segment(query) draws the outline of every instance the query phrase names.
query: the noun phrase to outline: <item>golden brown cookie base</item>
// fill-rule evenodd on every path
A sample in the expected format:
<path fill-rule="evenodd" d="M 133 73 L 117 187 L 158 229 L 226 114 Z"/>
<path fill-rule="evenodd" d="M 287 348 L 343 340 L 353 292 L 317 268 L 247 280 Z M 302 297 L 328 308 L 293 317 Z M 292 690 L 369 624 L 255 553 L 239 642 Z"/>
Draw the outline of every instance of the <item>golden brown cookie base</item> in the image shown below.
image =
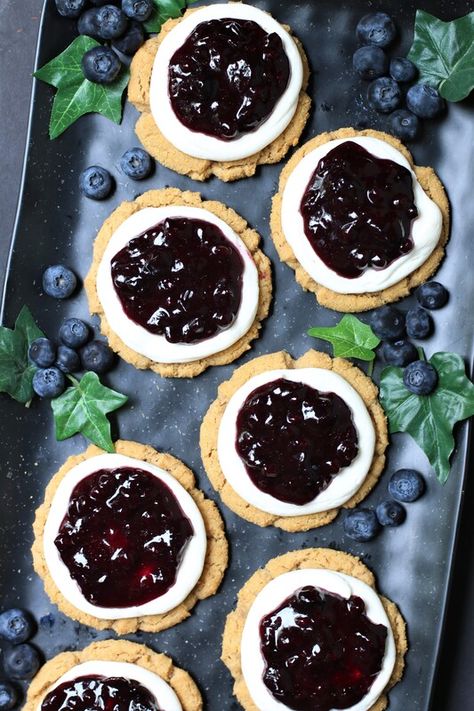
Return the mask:
<path fill-rule="evenodd" d="M 412 289 L 425 282 L 434 274 L 443 258 L 445 245 L 449 234 L 449 203 L 443 186 L 433 170 L 428 167 L 419 167 L 414 165 L 411 154 L 399 140 L 388 134 L 370 129 L 358 131 L 352 128 L 343 128 L 332 132 L 322 133 L 300 147 L 285 166 L 280 176 L 279 191 L 273 198 L 270 224 L 273 240 L 281 260 L 290 266 L 295 272 L 296 281 L 306 290 L 312 291 L 320 304 L 328 308 L 342 312 L 360 312 L 379 307 L 385 304 L 396 301 L 409 294 Z M 319 146 L 335 139 L 356 137 L 369 136 L 383 140 L 401 152 L 411 165 L 422 188 L 441 210 L 443 219 L 441 235 L 437 246 L 425 262 L 413 272 L 399 282 L 379 292 L 358 294 L 341 294 L 319 284 L 306 272 L 296 258 L 292 249 L 284 236 L 281 224 L 281 211 L 282 197 L 288 178 L 297 165 L 306 155 Z"/>
<path fill-rule="evenodd" d="M 377 398 L 378 390 L 371 380 L 359 369 L 344 359 L 338 358 L 333 359 L 326 354 L 314 350 L 310 350 L 300 358 L 295 361 L 284 351 L 256 358 L 235 370 L 230 380 L 224 382 L 219 386 L 217 399 L 212 403 L 202 422 L 200 433 L 201 456 L 208 476 L 213 486 L 230 509 L 243 518 L 260 526 L 274 525 L 287 531 L 304 531 L 328 524 L 338 515 L 339 508 L 317 513 L 298 516 L 280 517 L 265 512 L 253 506 L 239 496 L 227 481 L 220 466 L 217 450 L 218 431 L 224 411 L 231 397 L 243 384 L 256 375 L 269 370 L 295 368 L 322 368 L 334 371 L 346 379 L 362 398 L 369 412 L 375 429 L 376 439 L 374 457 L 368 473 L 360 489 L 342 507 L 351 509 L 367 496 L 376 483 L 384 467 L 385 459 L 385 450 L 388 442 L 386 418 Z"/>
<path fill-rule="evenodd" d="M 250 608 L 259 592 L 273 579 L 284 573 L 304 568 L 325 568 L 356 577 L 375 589 L 375 578 L 369 569 L 356 557 L 346 553 L 324 548 L 313 548 L 288 553 L 270 560 L 264 568 L 257 571 L 240 590 L 236 609 L 228 615 L 223 636 L 222 660 L 226 665 L 234 678 L 234 693 L 240 703 L 246 711 L 261 711 L 252 700 L 242 675 L 240 660 L 241 639 L 246 618 Z M 384 711 L 388 702 L 386 694 L 402 677 L 404 668 L 404 656 L 407 650 L 406 627 L 404 620 L 395 604 L 385 598 L 380 597 L 390 622 L 396 646 L 396 660 L 392 675 L 383 695 L 371 706 L 369 711 Z"/>
<path fill-rule="evenodd" d="M 165 37 L 183 18 L 168 20 L 163 26 L 159 35 L 147 41 L 134 56 L 130 67 L 131 73 L 128 88 L 128 98 L 141 114 L 135 129 L 138 137 L 147 151 L 166 167 L 199 181 L 203 181 L 214 175 L 226 182 L 235 180 L 253 175 L 258 165 L 275 163 L 280 161 L 291 147 L 297 144 L 308 118 L 311 101 L 305 91 L 309 76 L 309 68 L 307 58 L 299 41 L 294 37 L 303 62 L 304 73 L 303 84 L 295 114 L 286 129 L 271 143 L 256 154 L 239 160 L 222 162 L 195 158 L 180 151 L 165 138 L 157 126 L 150 112 L 149 99 L 149 89 L 154 60 L 159 46 Z M 186 10 L 184 18 L 196 10 Z M 284 26 L 289 33 L 291 28 Z"/>
<path fill-rule="evenodd" d="M 147 462 L 163 469 L 175 478 L 192 497 L 198 507 L 204 521 L 207 537 L 207 549 L 203 572 L 197 584 L 185 600 L 175 608 L 163 614 L 116 620 L 104 620 L 80 611 L 67 600 L 56 586 L 50 574 L 45 561 L 43 547 L 43 532 L 53 497 L 61 481 L 69 470 L 85 460 L 103 453 L 101 449 L 91 444 L 83 454 L 69 457 L 64 464 L 52 478 L 46 489 L 44 503 L 37 509 L 33 527 L 35 538 L 32 548 L 34 569 L 42 579 L 48 596 L 64 614 L 86 625 L 100 629 L 112 629 L 119 634 L 128 634 L 140 630 L 156 633 L 175 625 L 189 617 L 191 609 L 197 602 L 215 594 L 222 580 L 228 561 L 228 547 L 222 519 L 216 506 L 213 502 L 205 498 L 202 492 L 196 488 L 194 476 L 190 469 L 179 460 L 169 454 L 158 452 L 149 446 L 129 441 L 118 440 L 115 444 L 117 453 Z"/>
<path fill-rule="evenodd" d="M 98 234 L 94 244 L 93 262 L 84 283 L 91 313 L 99 315 L 101 320 L 101 331 L 106 336 L 111 347 L 119 356 L 139 369 L 150 369 L 165 377 L 195 377 L 211 365 L 223 365 L 232 362 L 250 348 L 250 344 L 258 335 L 262 320 L 267 317 L 272 295 L 271 264 L 263 252 L 258 249 L 260 237 L 256 231 L 248 227 L 247 222 L 233 210 L 216 201 L 203 201 L 198 193 L 187 191 L 183 192 L 174 188 L 148 191 L 132 202 L 123 202 L 104 223 Z M 202 359 L 186 363 L 162 363 L 153 361 L 128 347 L 112 329 L 109 324 L 98 296 L 96 282 L 98 269 L 107 245 L 117 228 L 129 217 L 143 208 L 168 206 L 171 205 L 183 205 L 206 209 L 225 221 L 238 235 L 251 253 L 259 274 L 259 302 L 256 317 L 249 330 L 231 346 L 222 351 Z"/>
<path fill-rule="evenodd" d="M 195 683 L 187 672 L 175 666 L 170 658 L 165 655 L 153 651 L 144 645 L 122 640 L 107 640 L 93 643 L 81 651 L 64 652 L 59 654 L 50 660 L 42 667 L 29 686 L 26 703 L 22 711 L 35 711 L 52 685 L 63 675 L 76 665 L 91 661 L 111 661 L 132 663 L 144 668 L 158 675 L 170 685 L 178 697 L 184 711 L 202 711 L 203 704 L 201 695 Z"/>

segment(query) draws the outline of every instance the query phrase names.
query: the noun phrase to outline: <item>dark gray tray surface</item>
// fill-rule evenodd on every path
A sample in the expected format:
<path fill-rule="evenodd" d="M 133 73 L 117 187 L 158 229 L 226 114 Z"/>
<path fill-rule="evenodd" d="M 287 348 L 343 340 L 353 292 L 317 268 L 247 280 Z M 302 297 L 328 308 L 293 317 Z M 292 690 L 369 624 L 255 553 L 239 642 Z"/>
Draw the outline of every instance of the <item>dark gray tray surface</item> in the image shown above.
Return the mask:
<path fill-rule="evenodd" d="M 53 336 L 61 319 L 70 314 L 88 317 L 84 293 L 62 305 L 40 296 L 39 280 L 43 267 L 52 261 L 66 261 L 83 277 L 90 262 L 92 240 L 101 223 L 116 205 L 151 187 L 168 185 L 199 190 L 207 197 L 220 199 L 241 212 L 264 236 L 264 247 L 274 263 L 275 295 L 274 310 L 253 350 L 238 362 L 285 347 L 296 357 L 316 343 L 304 335 L 308 325 L 334 323 L 338 316 L 317 306 L 312 295 L 302 293 L 289 269 L 279 264 L 268 233 L 268 211 L 281 166 L 265 167 L 255 178 L 228 185 L 212 180 L 202 186 L 158 166 L 157 174 L 139 186 L 121 179 L 114 166 L 124 149 L 136 143 L 132 129 L 137 113 L 127 104 L 123 125 L 117 128 L 101 117 L 84 118 L 54 143 L 46 138 L 52 90 L 43 85 L 37 85 L 27 168 L 7 291 L 4 320 L 10 325 L 23 302 L 29 304 L 43 328 Z M 392 708 L 427 709 L 437 654 L 465 469 L 467 438 L 465 426 L 459 431 L 459 448 L 449 483 L 443 489 L 431 478 L 428 493 L 421 503 L 410 508 L 407 522 L 401 529 L 385 532 L 376 542 L 362 546 L 343 539 L 340 520 L 322 530 L 292 536 L 272 529 L 262 530 L 242 521 L 221 506 L 231 543 L 232 561 L 223 586 L 217 596 L 200 604 L 187 622 L 158 636 L 138 635 L 139 640 L 168 653 L 193 674 L 205 694 L 209 711 L 239 707 L 232 699 L 230 675 L 218 660 L 220 637 L 226 613 L 233 607 L 236 593 L 252 571 L 276 554 L 303 546 L 330 545 L 361 555 L 377 574 L 380 590 L 398 603 L 409 624 L 410 648 L 406 678 L 391 694 Z M 0 534 L 0 598 L 5 605 L 20 604 L 31 608 L 44 621 L 35 640 L 48 657 L 66 648 L 86 645 L 93 639 L 109 636 L 83 627 L 62 616 L 49 603 L 30 565 L 31 521 L 50 476 L 67 456 L 85 448 L 80 438 L 60 444 L 55 441 L 49 407 L 37 401 L 28 411 L 2 396 L 0 412 L 0 436 L 4 447 Z M 470 359 L 474 327 L 469 311 L 474 287 L 466 268 L 474 219 L 466 148 L 472 144 L 472 111 L 469 102 L 450 108 L 448 119 L 426 125 L 423 140 L 413 147 L 417 164 L 433 165 L 448 188 L 454 216 L 449 256 L 438 276 L 451 290 L 450 305 L 436 316 L 437 333 L 426 345 L 427 352 L 454 350 Z M 367 7 L 366 3 L 296 2 L 255 2 L 290 24 L 304 43 L 314 69 L 311 89 L 316 108 L 304 137 L 346 125 L 383 127 L 378 118 L 361 109 L 360 94 L 366 87 L 354 80 L 351 69 L 354 26 Z M 166 381 L 150 373 L 140 373 L 122 362 L 107 382 L 130 395 L 131 406 L 119 414 L 116 434 L 167 449 L 193 467 L 206 494 L 215 498 L 201 466 L 197 443 L 200 419 L 214 397 L 218 383 L 229 376 L 234 366 L 213 369 L 194 381 Z M 94 161 L 113 168 L 120 184 L 113 198 L 103 205 L 82 200 L 77 189 L 78 172 Z M 390 471 L 399 466 L 414 465 L 427 470 L 424 458 L 408 437 L 397 436 L 391 449 L 387 471 L 369 502 L 382 500 Z M 63 49 L 68 40 L 68 23 L 58 19 L 49 1 L 39 52 L 40 65 Z M 424 3 L 424 8 L 446 19 L 469 11 L 468 3 Z M 387 3 L 383 6 L 406 28 L 411 28 L 415 5 Z M 460 555 L 457 598 L 461 600 L 468 581 Z M 458 633 L 448 630 L 449 645 L 440 673 L 449 662 Z M 399 52 L 404 53 L 410 44 L 411 30 L 404 29 Z M 447 709 L 437 692 L 432 708 Z M 469 707 L 470 694 L 457 696 Z"/>

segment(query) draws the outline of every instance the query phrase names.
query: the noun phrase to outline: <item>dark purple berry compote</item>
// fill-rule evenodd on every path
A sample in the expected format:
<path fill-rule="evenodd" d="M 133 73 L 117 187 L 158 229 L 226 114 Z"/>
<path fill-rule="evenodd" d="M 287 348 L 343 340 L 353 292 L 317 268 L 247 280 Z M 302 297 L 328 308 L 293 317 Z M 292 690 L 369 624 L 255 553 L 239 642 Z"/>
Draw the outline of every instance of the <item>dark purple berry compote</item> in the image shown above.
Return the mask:
<path fill-rule="evenodd" d="M 107 677 L 99 675 L 89 675 L 78 677 L 60 684 L 46 695 L 41 705 L 41 711 L 164 711 L 153 694 L 145 687 L 137 681 L 120 677 Z"/>
<path fill-rule="evenodd" d="M 150 333 L 163 335 L 169 343 L 192 344 L 211 338 L 234 322 L 241 303 L 244 267 L 244 262 L 240 253 L 217 226 L 204 220 L 179 217 L 169 217 L 131 240 L 111 259 L 111 274 L 114 287 L 126 315 Z"/>
<path fill-rule="evenodd" d="M 412 222 L 418 214 L 414 199 L 412 175 L 408 169 L 394 161 L 376 157 L 360 145 L 348 140 L 331 149 L 318 163 L 303 195 L 300 206 L 306 236 L 315 252 L 330 269 L 345 278 L 356 278 L 369 268 L 381 270 L 386 268 L 397 259 L 409 253 L 414 247 L 411 231 Z"/>
<path fill-rule="evenodd" d="M 262 491 L 284 502 L 300 505 L 310 502 L 328 486 L 341 469 L 348 466 L 358 453 L 358 436 L 353 423 L 351 410 L 341 397 L 332 392 L 322 392 L 304 383 L 280 378 L 257 388 L 248 395 L 237 416 L 236 450 L 243 463 L 252 482 Z"/>
<path fill-rule="evenodd" d="M 194 532 L 192 525 L 184 513 L 175 495 L 163 481 L 149 471 L 124 466 L 113 469 L 101 469 L 85 477 L 73 488 L 67 511 L 55 539 L 55 544 L 62 559 L 87 601 L 96 606 L 122 608 L 141 605 L 165 594 L 174 585 L 184 551 Z"/>
<path fill-rule="evenodd" d="M 268 33 L 255 21 L 235 18 L 222 18 L 203 22 L 196 26 L 184 43 L 173 55 L 169 63 L 168 90 L 172 108 L 179 121 L 191 131 L 199 132 L 226 141 L 232 140 L 257 129 L 270 115 L 286 89 L 290 78 L 290 64 L 281 39 L 277 33 Z"/>
<path fill-rule="evenodd" d="M 270 693 L 279 701 L 295 711 L 329 711 L 333 709 L 347 709 L 358 703 L 369 691 L 382 667 L 388 630 L 384 625 L 374 623 L 367 617 L 363 600 L 355 595 L 345 599 L 334 593 L 311 586 L 305 586 L 286 599 L 281 605 L 262 619 L 260 625 L 260 646 L 265 665 L 263 680 Z"/>

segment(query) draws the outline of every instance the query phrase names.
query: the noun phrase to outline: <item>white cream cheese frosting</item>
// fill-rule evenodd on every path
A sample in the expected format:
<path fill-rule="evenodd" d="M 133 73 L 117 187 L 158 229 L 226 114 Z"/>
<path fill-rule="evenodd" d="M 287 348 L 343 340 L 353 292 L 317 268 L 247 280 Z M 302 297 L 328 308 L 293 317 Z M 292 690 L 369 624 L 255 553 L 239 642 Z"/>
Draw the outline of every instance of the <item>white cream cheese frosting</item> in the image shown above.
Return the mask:
<path fill-rule="evenodd" d="M 396 657 L 396 650 L 394 638 L 390 623 L 379 596 L 371 587 L 357 578 L 341 573 L 325 569 L 312 569 L 308 568 L 285 573 L 273 579 L 259 592 L 251 606 L 246 619 L 241 640 L 241 666 L 244 679 L 253 701 L 260 711 L 284 711 L 290 708 L 274 698 L 263 682 L 265 663 L 261 650 L 259 628 L 262 618 L 275 609 L 296 591 L 305 586 L 313 586 L 336 594 L 346 599 L 353 595 L 361 598 L 365 602 L 367 616 L 373 623 L 384 625 L 387 629 L 386 647 L 381 669 L 368 692 L 362 700 L 345 711 L 368 711 L 383 692 L 392 674 Z"/>
<path fill-rule="evenodd" d="M 228 224 L 208 210 L 196 207 L 171 205 L 157 208 L 145 208 L 133 214 L 124 221 L 113 234 L 105 250 L 98 268 L 96 284 L 98 296 L 110 327 L 129 348 L 153 361 L 163 363 L 186 363 L 198 360 L 220 352 L 236 343 L 250 328 L 256 316 L 259 299 L 258 271 L 250 253 L 243 242 Z M 151 333 L 128 317 L 125 313 L 114 286 L 111 273 L 111 262 L 114 256 L 134 238 L 168 217 L 182 217 L 206 221 L 218 227 L 229 241 L 238 251 L 244 263 L 241 303 L 234 322 L 226 329 L 220 331 L 212 337 L 196 343 L 170 343 L 163 335 Z"/>
<path fill-rule="evenodd" d="M 363 400 L 349 382 L 335 372 L 318 368 L 299 368 L 268 371 L 255 376 L 242 385 L 231 397 L 222 416 L 218 434 L 217 451 L 221 469 L 225 477 L 234 490 L 245 500 L 260 510 L 279 516 L 296 516 L 310 514 L 328 510 L 340 506 L 352 497 L 362 484 L 371 466 L 375 448 L 375 430 L 369 413 Z M 249 394 L 257 388 L 280 378 L 304 383 L 323 392 L 333 392 L 342 398 L 351 410 L 353 421 L 357 434 L 359 451 L 351 464 L 340 471 L 325 490 L 307 504 L 299 505 L 284 502 L 258 489 L 249 476 L 236 450 L 237 416 Z"/>
<path fill-rule="evenodd" d="M 338 293 L 345 294 L 356 294 L 377 292 L 394 285 L 423 264 L 434 250 L 439 241 L 442 227 L 442 214 L 436 203 L 425 193 L 407 159 L 393 146 L 380 139 L 369 136 L 358 136 L 333 140 L 319 146 L 302 158 L 290 175 L 283 191 L 281 211 L 281 223 L 284 236 L 291 247 L 297 260 L 314 281 Z M 327 266 L 313 249 L 305 234 L 303 217 L 300 211 L 300 204 L 312 175 L 318 163 L 327 153 L 338 145 L 348 141 L 356 143 L 378 158 L 389 159 L 408 169 L 412 175 L 415 204 L 419 215 L 412 223 L 411 235 L 415 247 L 408 253 L 398 258 L 384 270 L 376 270 L 370 267 L 357 278 L 351 279 L 341 276 Z"/>
<path fill-rule="evenodd" d="M 61 481 L 53 497 L 44 528 L 43 547 L 46 565 L 53 580 L 63 596 L 75 607 L 85 613 L 100 619 L 115 620 L 150 615 L 162 614 L 178 606 L 188 595 L 198 582 L 203 570 L 207 546 L 206 530 L 200 511 L 191 496 L 173 476 L 164 470 L 147 462 L 116 453 L 104 454 L 88 458 L 69 470 Z M 184 513 L 191 522 L 194 532 L 185 549 L 176 577 L 174 585 L 163 595 L 142 605 L 122 608 L 112 608 L 97 606 L 87 601 L 76 582 L 71 576 L 68 568 L 64 563 L 54 542 L 67 510 L 72 492 L 77 484 L 91 474 L 101 469 L 113 469 L 119 467 L 130 467 L 145 470 L 158 478 L 172 491 Z"/>
<path fill-rule="evenodd" d="M 288 32 L 270 15 L 254 6 L 238 2 L 217 4 L 199 8 L 182 20 L 165 36 L 158 49 L 154 63 L 150 86 L 150 107 L 155 123 L 167 140 L 179 150 L 188 155 L 198 158 L 217 161 L 230 161 L 243 159 L 260 151 L 278 137 L 289 124 L 295 113 L 303 79 L 303 65 L 297 46 Z M 269 117 L 255 131 L 247 133 L 232 141 L 224 141 L 212 136 L 190 130 L 181 123 L 172 108 L 168 90 L 168 73 L 170 61 L 173 55 L 183 44 L 199 23 L 221 18 L 236 18 L 255 21 L 268 33 L 275 33 L 279 35 L 290 64 L 290 78 L 286 88 Z"/>
<path fill-rule="evenodd" d="M 45 695 L 49 693 L 62 684 L 69 681 L 73 681 L 79 677 L 99 675 L 106 677 L 119 677 L 139 682 L 143 686 L 156 698 L 159 707 L 167 711 L 182 711 L 182 706 L 176 694 L 169 684 L 158 675 L 143 667 L 132 663 L 111 661 L 94 660 L 78 664 L 70 669 L 48 688 Z M 37 711 L 41 711 L 41 703 L 37 706 Z"/>

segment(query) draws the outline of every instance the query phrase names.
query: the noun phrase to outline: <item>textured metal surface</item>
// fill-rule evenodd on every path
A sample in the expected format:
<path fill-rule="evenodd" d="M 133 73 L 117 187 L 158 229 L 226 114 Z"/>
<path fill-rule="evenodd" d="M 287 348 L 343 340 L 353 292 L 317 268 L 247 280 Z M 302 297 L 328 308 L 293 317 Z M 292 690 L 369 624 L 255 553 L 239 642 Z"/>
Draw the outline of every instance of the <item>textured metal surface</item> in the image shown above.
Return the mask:
<path fill-rule="evenodd" d="M 285 348 L 296 357 L 315 343 L 304 334 L 309 325 L 335 323 L 337 315 L 317 306 L 313 296 L 302 292 L 289 269 L 279 263 L 268 232 L 268 214 L 281 166 L 266 167 L 254 178 L 227 185 L 213 179 L 203 186 L 158 166 L 155 176 L 138 185 L 121 177 L 116 163 L 125 149 L 137 143 L 133 133 L 136 111 L 127 104 L 123 123 L 119 128 L 101 117 L 85 117 L 54 142 L 47 140 L 47 129 L 52 93 L 48 86 L 37 85 L 26 174 L 6 296 L 4 320 L 10 326 L 23 302 L 31 307 L 42 328 L 53 337 L 62 318 L 71 314 L 88 318 L 84 292 L 66 303 L 57 303 L 41 295 L 39 283 L 43 267 L 54 261 L 65 261 L 84 277 L 90 263 L 92 242 L 101 223 L 117 204 L 147 189 L 169 185 L 201 191 L 205 197 L 219 199 L 238 210 L 262 235 L 264 247 L 274 266 L 275 301 L 261 338 L 239 364 L 254 356 Z M 428 709 L 448 582 L 467 451 L 466 426 L 458 431 L 459 446 L 450 480 L 442 489 L 431 476 L 426 498 L 409 507 L 407 521 L 401 529 L 384 532 L 374 543 L 362 545 L 343 539 L 340 520 L 321 530 L 295 535 L 250 526 L 221 506 L 231 544 L 231 564 L 218 596 L 199 604 L 187 622 L 157 636 L 137 635 L 138 640 L 168 653 L 193 674 L 206 698 L 208 711 L 239 708 L 231 694 L 231 678 L 220 661 L 220 638 L 226 614 L 234 605 L 236 593 L 250 574 L 272 556 L 304 546 L 327 545 L 361 555 L 377 576 L 380 590 L 398 603 L 408 622 L 410 649 L 405 679 L 391 694 L 392 708 Z M 55 441 L 50 408 L 46 402 L 35 402 L 28 411 L 3 396 L 0 403 L 0 440 L 2 444 L 2 497 L 0 503 L 0 598 L 3 605 L 20 604 L 31 608 L 43 623 L 35 640 L 48 657 L 67 648 L 82 647 L 93 639 L 109 636 L 78 625 L 55 611 L 32 570 L 29 550 L 34 509 L 42 500 L 45 484 L 66 457 L 85 448 L 80 437 L 59 444 Z M 472 312 L 474 285 L 469 268 L 474 217 L 471 195 L 473 131 L 472 102 L 450 107 L 448 117 L 425 125 L 422 140 L 412 147 L 417 164 L 434 166 L 447 187 L 453 211 L 453 229 L 447 258 L 438 276 L 451 290 L 449 306 L 435 314 L 436 332 L 426 344 L 426 351 L 453 350 L 471 359 L 474 330 Z M 265 0 L 256 4 L 292 26 L 305 45 L 314 71 L 310 89 L 316 106 L 303 138 L 346 125 L 383 127 L 383 120 L 363 110 L 361 97 L 366 86 L 353 79 L 350 60 L 354 48 L 353 27 L 368 5 L 362 1 L 344 3 Z M 137 371 L 122 362 L 106 381 L 130 395 L 130 405 L 115 417 L 115 434 L 166 449 L 192 466 L 205 493 L 215 498 L 201 465 L 198 447 L 198 426 L 221 381 L 229 377 L 235 365 L 212 369 L 195 380 L 174 381 Z M 112 198 L 101 205 L 81 198 L 76 184 L 79 172 L 93 161 L 111 168 L 118 180 L 118 189 Z M 407 436 L 397 436 L 390 451 L 387 470 L 368 503 L 374 504 L 384 498 L 389 474 L 397 466 L 414 465 L 427 472 L 426 460 Z M 72 24 L 58 18 L 50 1 L 47 5 L 38 61 L 41 65 L 62 50 L 73 34 Z M 394 15 L 403 31 L 399 49 L 402 54 L 410 46 L 414 3 L 387 3 L 383 7 Z M 447 630 L 449 644 L 438 674 L 446 674 L 456 661 L 454 687 L 468 668 L 466 654 L 455 660 L 454 653 L 461 625 Z M 469 688 L 459 689 L 444 702 L 445 683 L 438 685 L 432 709 L 470 708 Z M 424 2 L 424 8 L 445 19 L 468 12 L 468 3 Z M 462 602 L 469 580 L 461 558 L 456 579 L 462 581 L 455 594 Z M 16 76 L 12 73 L 8 89 L 1 96 L 11 97 Z M 469 531 L 469 510 L 467 506 L 463 531 Z M 461 537 L 461 551 L 469 551 Z M 0 3 L 0 14 L 10 11 Z"/>

